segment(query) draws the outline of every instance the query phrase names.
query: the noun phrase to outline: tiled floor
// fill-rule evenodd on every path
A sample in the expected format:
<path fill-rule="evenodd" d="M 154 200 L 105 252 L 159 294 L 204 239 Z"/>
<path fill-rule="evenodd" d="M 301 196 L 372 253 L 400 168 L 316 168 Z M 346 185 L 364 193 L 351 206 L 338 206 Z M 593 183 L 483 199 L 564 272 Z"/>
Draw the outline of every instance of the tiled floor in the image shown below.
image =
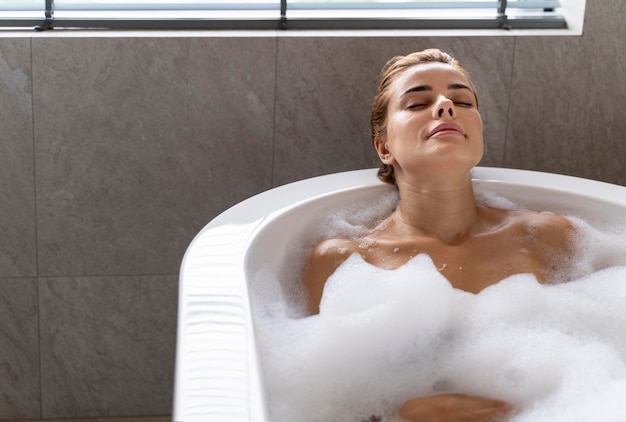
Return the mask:
<path fill-rule="evenodd" d="M 67 419 L 41 419 L 19 420 L 15 420 L 3 421 L 6 422 L 171 422 L 171 416 L 148 416 L 144 417 L 126 417 L 104 418 L 77 418 Z"/>

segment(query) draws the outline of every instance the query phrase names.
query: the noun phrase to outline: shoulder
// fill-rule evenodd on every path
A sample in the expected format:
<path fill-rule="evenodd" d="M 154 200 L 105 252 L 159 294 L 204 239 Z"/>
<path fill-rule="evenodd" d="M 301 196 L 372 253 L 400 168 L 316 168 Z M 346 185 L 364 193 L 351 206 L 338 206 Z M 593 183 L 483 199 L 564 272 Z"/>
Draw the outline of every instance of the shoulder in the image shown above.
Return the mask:
<path fill-rule="evenodd" d="M 549 212 L 520 211 L 516 211 L 513 218 L 515 222 L 514 224 L 518 226 L 520 230 L 531 236 L 531 238 L 546 246 L 564 250 L 570 249 L 576 229 L 571 220 L 561 215 Z"/>
<path fill-rule="evenodd" d="M 543 212 L 523 211 L 522 218 L 525 223 L 531 228 L 537 231 L 538 234 L 565 233 L 575 230 L 574 224 L 567 218 L 561 215 L 549 212 Z"/>
<path fill-rule="evenodd" d="M 336 267 L 342 262 L 346 260 L 351 254 L 357 251 L 358 245 L 355 240 L 347 239 L 327 239 L 317 244 L 312 250 L 309 256 L 309 265 L 317 263 L 328 263 Z"/>
<path fill-rule="evenodd" d="M 557 214 L 549 213 L 538 213 L 537 232 L 538 237 L 546 244 L 560 249 L 571 249 L 571 245 L 574 239 L 573 237 L 576 232 L 576 229 L 573 223 L 565 217 Z"/>
<path fill-rule="evenodd" d="M 340 253 L 345 252 L 346 248 L 348 250 L 356 249 L 354 248 L 358 247 L 356 240 L 352 239 L 334 238 L 328 239 L 322 241 L 315 246 L 314 250 L 318 250 L 321 252 L 334 252 Z"/>
<path fill-rule="evenodd" d="M 566 230 L 573 230 L 574 226 L 572 222 L 564 216 L 550 212 L 540 212 L 528 210 L 512 210 L 484 207 L 484 208 L 491 219 L 517 227 L 529 230 L 559 231 Z"/>
<path fill-rule="evenodd" d="M 348 239 L 329 239 L 321 242 L 314 247 L 309 255 L 306 268 L 305 279 L 308 295 L 309 308 L 310 312 L 314 314 L 319 312 L 319 304 L 321 299 L 324 286 L 327 280 L 344 261 L 351 255 L 358 250 L 359 247 L 356 241 Z"/>
<path fill-rule="evenodd" d="M 572 221 L 561 215 L 549 212 L 539 212 L 527 210 L 508 210 L 492 208 L 487 207 L 483 212 L 492 227 L 497 228 L 497 233 L 507 233 L 515 238 L 523 238 L 532 243 L 538 243 L 537 246 L 543 245 L 556 247 L 560 249 L 566 249 L 573 240 L 573 236 L 576 232 L 576 228 Z"/>

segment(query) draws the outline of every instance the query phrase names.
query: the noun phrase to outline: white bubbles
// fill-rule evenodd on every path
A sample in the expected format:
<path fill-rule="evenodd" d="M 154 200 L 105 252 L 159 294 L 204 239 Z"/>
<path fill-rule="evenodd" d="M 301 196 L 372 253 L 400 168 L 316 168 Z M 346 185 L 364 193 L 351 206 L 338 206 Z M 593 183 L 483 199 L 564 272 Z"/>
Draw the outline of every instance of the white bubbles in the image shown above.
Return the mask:
<path fill-rule="evenodd" d="M 624 232 L 602 233 L 580 221 L 575 221 L 580 233 L 580 247 L 589 257 L 577 264 L 586 275 L 567 283 L 541 286 L 532 275 L 514 275 L 476 294 L 454 289 L 426 255 L 419 255 L 397 270 L 385 270 L 368 264 L 356 254 L 346 260 L 327 282 L 318 316 L 294 318 L 293 303 L 285 297 L 284 288 L 269 272 L 261 271 L 251 283 L 255 326 L 262 365 L 270 420 L 274 422 L 363 422 L 376 415 L 386 422 L 401 421 L 394 413 L 409 398 L 445 392 L 453 392 L 484 396 L 505 401 L 515 409 L 508 419 L 512 422 L 602 422 L 623 421 L 626 409 L 626 266 Z M 331 223 L 325 230 L 335 227 L 355 233 L 372 224 L 355 222 Z"/>
<path fill-rule="evenodd" d="M 475 198 L 477 203 L 484 204 L 494 208 L 506 209 L 513 210 L 518 210 L 523 208 L 521 206 L 506 198 L 493 192 L 483 188 L 479 183 L 474 186 L 474 192 Z"/>
<path fill-rule="evenodd" d="M 325 217 L 315 224 L 318 229 L 314 239 L 315 242 L 325 239 L 336 237 L 353 238 L 360 238 L 371 232 L 377 225 L 395 209 L 398 201 L 398 194 L 396 190 L 391 190 L 379 196 L 374 200 L 370 199 L 357 201 L 350 203 L 343 207 L 335 208 L 329 211 Z M 363 248 L 367 249 L 369 245 L 363 243 Z"/>
<path fill-rule="evenodd" d="M 577 264 L 581 266 L 581 270 L 598 269 L 626 263 L 626 226 L 622 227 L 611 227 L 606 230 L 601 231 L 594 227 L 584 220 L 574 217 L 570 217 L 577 229 L 578 233 L 578 239 L 576 239 L 582 250 L 585 259 Z"/>
<path fill-rule="evenodd" d="M 510 421 L 614 421 L 626 414 L 626 340 L 623 335 L 626 331 L 626 267 L 614 267 L 573 282 L 557 285 L 541 285 L 531 276 L 515 275 L 475 295 L 452 288 L 424 254 L 395 271 L 377 269 L 356 257 L 350 258 L 330 280 L 322 302 L 320 315 L 299 319 L 291 319 L 276 311 L 256 315 L 271 421 L 362 421 L 371 415 L 384 416 L 384 421 L 394 420 L 394 411 L 408 398 L 442 392 L 455 392 L 479 395 L 506 401 L 516 409 Z"/>
<path fill-rule="evenodd" d="M 328 280 L 320 306 L 320 323 L 327 340 L 331 342 L 336 339 L 344 353 L 348 356 L 368 355 L 380 359 L 388 359 L 387 346 L 393 346 L 397 350 L 427 346 L 449 324 L 454 308 L 454 296 L 450 294 L 453 289 L 446 279 L 433 269 L 432 261 L 425 255 L 419 256 L 406 265 L 395 271 L 381 269 L 364 262 L 360 256 L 355 254 Z"/>

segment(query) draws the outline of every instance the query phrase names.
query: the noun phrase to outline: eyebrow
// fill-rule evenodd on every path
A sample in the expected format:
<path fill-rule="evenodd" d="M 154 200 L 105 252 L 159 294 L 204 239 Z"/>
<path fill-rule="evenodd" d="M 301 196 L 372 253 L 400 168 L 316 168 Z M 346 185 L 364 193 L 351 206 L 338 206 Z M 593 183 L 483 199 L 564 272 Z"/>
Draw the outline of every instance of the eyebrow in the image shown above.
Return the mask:
<path fill-rule="evenodd" d="M 410 88 L 401 94 L 400 98 L 412 92 L 419 92 L 430 91 L 434 88 L 428 85 L 421 85 L 415 86 Z M 447 86 L 449 90 L 455 90 L 466 89 L 473 93 L 473 90 L 468 86 L 464 84 L 458 83 L 454 83 Z"/>

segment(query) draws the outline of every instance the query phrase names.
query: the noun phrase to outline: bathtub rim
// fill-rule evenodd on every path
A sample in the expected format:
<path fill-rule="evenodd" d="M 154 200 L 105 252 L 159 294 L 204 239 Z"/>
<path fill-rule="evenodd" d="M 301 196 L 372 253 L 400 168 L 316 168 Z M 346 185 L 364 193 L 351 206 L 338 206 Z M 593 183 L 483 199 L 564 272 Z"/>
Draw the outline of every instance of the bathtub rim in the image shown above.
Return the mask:
<path fill-rule="evenodd" d="M 234 222 L 238 224 L 249 223 L 269 215 L 283 208 L 295 206 L 314 197 L 344 190 L 373 185 L 388 185 L 377 178 L 377 168 L 368 168 L 334 173 L 312 177 L 292 182 L 272 188 L 254 195 L 230 207 L 216 216 L 204 226 L 198 234 L 213 227 Z M 539 187 L 578 194 L 596 200 L 613 202 L 620 205 L 626 205 L 626 197 L 619 197 L 625 187 L 607 182 L 574 176 L 531 170 L 495 167 L 477 166 L 472 171 L 472 180 L 499 184 L 510 184 L 516 187 Z M 608 195 L 613 198 L 607 200 Z"/>

